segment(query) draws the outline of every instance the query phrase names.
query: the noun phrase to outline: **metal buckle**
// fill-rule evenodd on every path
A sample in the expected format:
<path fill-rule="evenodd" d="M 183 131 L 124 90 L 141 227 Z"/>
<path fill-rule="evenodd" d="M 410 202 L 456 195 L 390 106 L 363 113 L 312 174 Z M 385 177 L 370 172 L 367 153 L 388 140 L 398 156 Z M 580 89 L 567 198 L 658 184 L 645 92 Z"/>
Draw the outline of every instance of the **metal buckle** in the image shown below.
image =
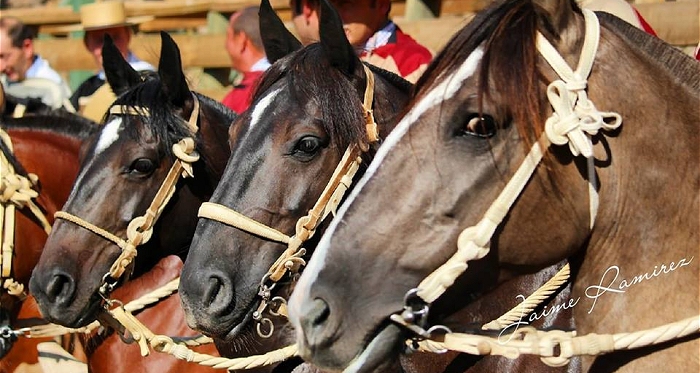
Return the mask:
<path fill-rule="evenodd" d="M 112 277 L 110 273 L 106 273 L 102 279 L 102 284 L 98 291 L 99 296 L 106 302 L 109 303 L 110 301 L 109 296 L 116 286 L 119 280 Z"/>

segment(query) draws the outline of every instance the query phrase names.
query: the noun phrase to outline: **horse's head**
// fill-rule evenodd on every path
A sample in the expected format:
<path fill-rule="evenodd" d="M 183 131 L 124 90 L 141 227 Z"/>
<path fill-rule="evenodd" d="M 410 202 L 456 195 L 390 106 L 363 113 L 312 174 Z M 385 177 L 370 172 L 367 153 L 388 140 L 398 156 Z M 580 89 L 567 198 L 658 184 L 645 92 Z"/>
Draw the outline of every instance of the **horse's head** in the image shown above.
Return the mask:
<path fill-rule="evenodd" d="M 44 315 L 49 319 L 65 325 L 84 325 L 92 320 L 100 303 L 98 292 L 104 297 L 122 276 L 138 275 L 169 254 L 185 255 L 196 221 L 195 211 L 201 202 L 211 195 L 228 155 L 228 148 L 222 139 L 232 118 L 230 112 L 212 100 L 190 92 L 182 70 L 179 51 L 173 40 L 165 33 L 161 33 L 162 44 L 158 76 L 141 76 L 125 61 L 110 39 L 104 45 L 105 72 L 109 83 L 118 96 L 106 114 L 103 126 L 88 150 L 70 196 L 49 238 L 30 285 Z M 135 260 L 136 247 L 140 255 Z"/>
<path fill-rule="evenodd" d="M 674 155 L 698 166 L 687 154 L 689 138 L 697 140 L 697 130 L 687 124 L 697 120 L 697 90 L 694 95 L 669 71 L 663 71 L 621 35 L 653 44 L 659 50 L 662 43 L 639 31 L 619 26 L 611 31 L 609 17 L 600 34 L 600 45 L 596 54 L 597 35 L 595 16 L 585 18 L 573 1 L 500 1 L 481 13 L 450 41 L 422 78 L 413 104 L 377 153 L 368 170 L 325 233 L 293 293 L 289 309 L 302 356 L 316 365 L 349 371 L 372 371 L 401 351 L 407 334 L 388 316 L 401 312 L 406 303 L 417 311 L 430 304 L 432 323 L 514 275 L 528 273 L 572 256 L 589 243 L 596 207 L 596 180 L 608 194 L 601 194 L 596 229 L 604 234 L 617 230 L 621 219 L 614 215 L 627 208 L 616 204 L 621 188 L 641 188 L 643 183 L 657 183 L 652 174 L 663 172 L 664 155 L 646 156 L 654 141 L 642 146 L 639 135 L 686 131 L 680 139 L 682 151 L 674 151 Z M 639 185 L 624 182 L 630 171 L 640 167 L 629 154 L 638 147 L 654 169 Z M 617 110 L 638 135 L 622 143 L 613 129 L 619 120 L 601 111 Z M 666 105 L 663 93 L 678 88 L 680 102 L 672 109 L 656 111 L 650 108 Z M 557 52 L 576 74 L 566 74 L 561 66 L 551 67 Z M 411 314 L 419 326 L 427 328 L 420 314 Z M 544 40 L 549 40 L 556 52 L 546 52 Z M 649 132 L 637 126 L 654 122 Z M 640 200 L 632 198 L 626 202 L 637 206 Z M 453 293 L 440 297 L 449 286 Z M 697 83 L 698 75 L 685 74 Z M 633 103 L 626 99 L 632 96 L 641 100 Z M 539 163 L 538 150 L 546 155 Z M 616 164 L 610 159 L 617 149 Z"/>
<path fill-rule="evenodd" d="M 254 312 L 262 301 L 259 292 L 262 283 L 266 288 L 276 286 L 271 295 L 286 295 L 283 285 L 290 281 L 290 277 L 275 278 L 266 274 L 287 247 L 284 236 L 304 236 L 320 228 L 315 224 L 324 218 L 316 216 L 297 225 L 298 220 L 307 215 L 319 199 L 348 148 L 355 149 L 351 161 L 360 156 L 360 148 L 374 152 L 376 145 L 368 146 L 371 141 L 367 131 L 364 105 L 373 108 L 380 136 L 385 136 L 394 125 L 394 118 L 405 105 L 410 87 L 407 82 L 390 73 L 366 67 L 359 59 L 346 38 L 338 15 L 328 3 L 322 2 L 320 42 L 298 50 L 299 42 L 291 36 L 267 2 L 263 1 L 261 8 L 261 28 L 268 58 L 274 63 L 262 78 L 251 106 L 231 127 L 230 140 L 232 154 L 222 179 L 209 203 L 200 209 L 201 219 L 183 272 L 180 293 L 192 327 L 219 338 L 235 338 L 244 327 L 250 327 Z M 236 223 L 229 226 L 213 220 L 211 204 L 222 205 L 279 232 L 271 239 L 262 237 Z M 308 253 L 316 245 L 313 239 L 303 244 Z M 270 325 L 262 324 L 266 332 Z M 374 78 L 374 86 L 367 81 Z"/>

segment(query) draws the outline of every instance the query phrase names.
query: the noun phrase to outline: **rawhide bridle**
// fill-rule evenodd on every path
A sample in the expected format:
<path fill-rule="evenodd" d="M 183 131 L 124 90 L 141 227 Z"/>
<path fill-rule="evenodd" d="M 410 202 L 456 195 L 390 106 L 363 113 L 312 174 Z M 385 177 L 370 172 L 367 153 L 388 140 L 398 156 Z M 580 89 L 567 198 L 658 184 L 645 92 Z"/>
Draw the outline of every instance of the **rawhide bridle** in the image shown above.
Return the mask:
<path fill-rule="evenodd" d="M 320 196 L 308 214 L 297 220 L 295 234 L 291 237 L 275 229 L 246 216 L 226 206 L 210 202 L 204 202 L 199 209 L 198 217 L 214 220 L 268 240 L 288 245 L 283 253 L 273 264 L 261 281 L 258 293 L 262 300 L 252 316 L 257 325 L 256 329 L 259 335 L 264 338 L 270 337 L 274 331 L 273 322 L 262 314 L 267 310 L 273 316 L 286 316 L 286 300 L 281 296 L 272 297 L 272 291 L 287 272 L 291 275 L 297 274 L 305 263 L 304 257 L 306 250 L 300 246 L 313 236 L 318 226 L 330 213 L 334 214 L 362 161 L 361 154 L 369 149 L 369 144 L 350 144 Z M 370 69 L 363 64 L 364 71 L 367 79 L 362 106 L 363 106 L 367 134 L 370 143 L 378 142 L 378 132 L 373 113 L 374 77 Z"/>
<path fill-rule="evenodd" d="M 177 183 L 180 177 L 184 178 L 193 177 L 193 163 L 199 160 L 199 154 L 195 151 L 196 145 L 193 137 L 186 137 L 171 146 L 176 158 L 174 162 L 144 215 L 132 219 L 128 225 L 125 240 L 77 216 L 65 211 L 59 211 L 54 214 L 56 219 L 61 219 L 71 222 L 96 234 L 114 243 L 121 249 L 121 253 L 112 265 L 108 273 L 103 276 L 102 283 L 97 294 L 106 301 L 122 275 L 137 255 L 136 247 L 150 241 L 156 221 L 175 192 Z M 146 117 L 151 116 L 148 108 L 136 106 L 115 105 L 110 108 L 109 113 L 117 115 L 132 115 Z M 199 100 L 193 93 L 193 109 L 190 117 L 186 122 L 193 136 L 198 132 Z"/>

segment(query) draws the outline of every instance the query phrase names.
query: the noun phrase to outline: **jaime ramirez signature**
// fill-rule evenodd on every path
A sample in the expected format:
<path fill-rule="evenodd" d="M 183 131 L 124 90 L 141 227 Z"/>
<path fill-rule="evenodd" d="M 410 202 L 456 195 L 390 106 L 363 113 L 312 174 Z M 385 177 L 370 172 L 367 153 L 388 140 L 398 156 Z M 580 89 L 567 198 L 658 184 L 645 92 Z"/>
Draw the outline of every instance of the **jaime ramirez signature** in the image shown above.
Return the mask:
<path fill-rule="evenodd" d="M 671 262 L 667 265 L 663 264 L 654 267 L 653 271 L 641 274 L 628 279 L 622 278 L 618 283 L 618 278 L 620 275 L 620 268 L 615 265 L 611 266 L 604 272 L 598 285 L 588 286 L 585 291 L 586 298 L 594 300 L 588 312 L 589 315 L 594 309 L 597 301 L 599 297 L 608 292 L 613 293 L 624 293 L 633 286 L 645 281 L 650 280 L 663 274 L 668 274 L 692 263 L 694 256 L 689 259 L 683 258 L 677 262 Z M 562 304 L 557 304 L 550 308 L 545 305 L 542 311 L 538 313 L 533 312 L 527 317 L 527 321 L 522 320 L 526 316 L 524 307 L 521 307 L 519 320 L 510 324 L 501 330 L 498 337 L 500 343 L 507 343 L 515 334 L 519 327 L 528 325 L 532 322 L 560 311 L 570 309 L 576 306 L 582 297 L 568 299 L 570 300 Z M 515 296 L 521 304 L 526 298 L 522 295 Z M 502 341 L 502 337 L 508 339 Z"/>

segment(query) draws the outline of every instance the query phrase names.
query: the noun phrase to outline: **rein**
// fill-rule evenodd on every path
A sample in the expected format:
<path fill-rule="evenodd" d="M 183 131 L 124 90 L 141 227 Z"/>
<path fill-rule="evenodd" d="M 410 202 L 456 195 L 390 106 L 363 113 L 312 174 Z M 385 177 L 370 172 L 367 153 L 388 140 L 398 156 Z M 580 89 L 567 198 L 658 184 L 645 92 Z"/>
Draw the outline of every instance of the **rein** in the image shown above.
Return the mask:
<path fill-rule="evenodd" d="M 39 195 L 35 189 L 38 183 L 38 177 L 31 173 L 26 177 L 17 174 L 9 161 L 3 154 L 0 158 L 0 242 L 1 249 L 0 256 L 0 279 L 2 286 L 11 295 L 22 298 L 26 297 L 24 285 L 16 281 L 12 276 L 12 260 L 14 253 L 15 217 L 16 208 L 27 208 L 37 219 L 46 233 L 50 234 L 51 226 L 41 209 L 34 201 Z M 8 133 L 0 128 L 0 140 L 6 144 L 9 150 L 13 151 L 12 141 Z"/>
<path fill-rule="evenodd" d="M 302 246 L 304 242 L 311 238 L 318 226 L 330 213 L 334 214 L 345 193 L 350 186 L 353 178 L 361 163 L 361 153 L 369 150 L 369 144 L 351 144 L 346 150 L 329 181 L 315 204 L 308 214 L 297 221 L 295 234 L 291 237 L 275 229 L 246 216 L 226 206 L 210 202 L 204 202 L 199 209 L 198 217 L 214 220 L 268 240 L 287 245 L 287 248 L 271 267 L 261 281 L 260 288 L 258 294 L 262 299 L 252 318 L 257 322 L 257 333 L 264 338 L 270 337 L 275 330 L 271 319 L 262 316 L 263 312 L 271 305 L 275 308 L 270 310 L 272 315 L 277 316 L 281 314 L 286 316 L 286 301 L 281 297 L 271 298 L 271 294 L 277 283 L 288 271 L 292 274 L 299 272 L 301 266 L 305 265 L 304 255 L 306 251 Z M 377 125 L 373 114 L 374 76 L 367 66 L 363 64 L 364 71 L 367 78 L 363 102 L 364 115 L 366 127 L 370 143 L 378 141 Z M 267 327 L 267 332 L 263 331 L 262 327 Z"/>
<path fill-rule="evenodd" d="M 99 295 L 106 300 L 118 281 L 137 254 L 136 247 L 146 243 L 151 238 L 156 221 L 175 192 L 177 183 L 180 178 L 194 177 L 192 164 L 199 159 L 199 155 L 195 150 L 195 140 L 191 137 L 187 137 L 174 144 L 172 149 L 176 159 L 165 178 L 145 214 L 131 220 L 127 228 L 127 239 L 125 240 L 79 217 L 65 211 L 59 211 L 55 213 L 55 218 L 69 221 L 98 235 L 116 244 L 122 250 L 119 256 L 112 265 L 108 273 L 103 276 L 103 282 L 99 289 Z M 109 113 L 121 115 L 135 115 L 150 116 L 147 108 L 120 105 L 111 107 Z M 194 106 L 187 124 L 194 135 L 198 130 L 199 102 L 197 97 L 193 93 Z"/>
<path fill-rule="evenodd" d="M 600 32 L 598 20 L 592 11 L 583 9 L 586 28 L 584 43 L 577 69 L 573 71 L 549 42 L 541 33 L 537 32 L 537 48 L 548 63 L 562 79 L 549 83 L 547 97 L 554 110 L 553 115 L 545 121 L 545 133 L 533 146 L 523 162 L 504 189 L 476 225 L 464 229 L 458 237 L 457 252 L 444 264 L 406 294 L 404 312 L 390 316 L 391 320 L 418 335 L 409 342 L 412 346 L 419 345 L 423 350 L 442 352 L 448 349 L 479 355 L 500 355 L 515 359 L 521 354 L 539 354 L 544 363 L 551 366 L 562 366 L 568 364 L 570 357 L 578 355 L 596 355 L 623 349 L 630 349 L 656 344 L 698 332 L 700 328 L 700 317 L 696 316 L 652 329 L 638 332 L 609 335 L 591 334 L 577 337 L 575 332 L 555 331 L 540 331 L 527 327 L 508 335 L 508 341 L 486 336 L 452 333 L 447 327 L 438 325 L 426 330 L 429 305 L 441 296 L 467 268 L 469 261 L 481 259 L 489 253 L 491 240 L 495 231 L 508 213 L 543 157 L 540 143 L 568 144 L 573 156 L 581 155 L 587 158 L 589 191 L 590 230 L 594 225 L 598 207 L 592 138 L 601 130 L 613 130 L 621 125 L 621 116 L 616 113 L 599 112 L 588 98 L 586 92 L 587 82 L 597 50 Z M 489 329 L 496 325 L 491 322 L 483 328 Z M 563 270 L 568 271 L 568 263 Z"/>

